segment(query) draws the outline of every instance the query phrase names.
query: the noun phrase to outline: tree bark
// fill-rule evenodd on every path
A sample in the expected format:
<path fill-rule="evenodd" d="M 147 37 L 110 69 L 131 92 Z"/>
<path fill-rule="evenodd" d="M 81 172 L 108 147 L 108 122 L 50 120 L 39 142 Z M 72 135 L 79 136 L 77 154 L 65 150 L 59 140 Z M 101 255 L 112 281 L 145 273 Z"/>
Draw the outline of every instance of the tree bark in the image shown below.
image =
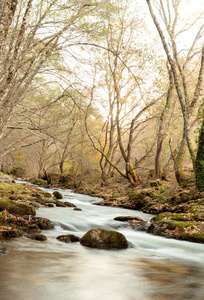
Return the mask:
<path fill-rule="evenodd" d="M 162 155 L 163 145 L 165 137 L 165 124 L 164 124 L 170 105 L 171 98 L 173 89 L 173 78 L 172 73 L 169 69 L 169 86 L 167 95 L 166 99 L 166 103 L 164 108 L 161 114 L 159 122 L 159 127 L 157 141 L 157 146 L 155 158 L 155 177 L 159 179 L 162 179 L 163 172 L 162 168 L 162 164 L 161 159 L 162 161 Z"/>

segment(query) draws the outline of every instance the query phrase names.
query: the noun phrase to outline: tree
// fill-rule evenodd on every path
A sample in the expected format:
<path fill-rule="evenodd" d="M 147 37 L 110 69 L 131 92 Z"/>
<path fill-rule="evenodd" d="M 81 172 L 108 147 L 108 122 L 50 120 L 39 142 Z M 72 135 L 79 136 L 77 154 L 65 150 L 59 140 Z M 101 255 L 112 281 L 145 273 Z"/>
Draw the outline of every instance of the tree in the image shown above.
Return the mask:
<path fill-rule="evenodd" d="M 102 178 L 106 179 L 108 173 L 112 169 L 116 170 L 120 175 L 128 179 L 132 185 L 136 185 L 138 181 L 136 169 L 139 165 L 149 154 L 153 148 L 154 142 L 148 143 L 147 150 L 139 153 L 135 164 L 137 138 L 143 134 L 141 133 L 145 130 L 144 125 L 154 117 L 149 114 L 150 108 L 162 97 L 160 95 L 151 100 L 149 89 L 147 92 L 144 82 L 147 76 L 146 67 L 150 70 L 150 66 L 154 56 L 139 39 L 139 30 L 142 30 L 141 20 L 136 18 L 130 11 L 128 1 L 122 10 L 118 9 L 118 14 L 116 19 L 108 9 L 106 18 L 107 28 L 104 40 L 103 46 L 94 44 L 97 47 L 104 50 L 101 57 L 97 60 L 96 65 L 99 66 L 97 70 L 100 75 L 100 84 L 94 82 L 93 86 L 93 90 L 90 94 L 90 108 L 94 103 L 94 99 L 100 97 L 100 92 L 99 87 L 103 89 L 102 99 L 103 105 L 103 109 L 107 110 L 107 117 L 97 135 L 88 124 L 89 114 L 89 107 L 88 107 L 86 119 L 86 126 L 88 134 L 93 146 L 101 155 L 100 163 L 102 171 Z M 133 30 L 138 27 L 138 32 Z"/>
<path fill-rule="evenodd" d="M 155 177 L 161 179 L 164 177 L 165 177 L 162 166 L 162 154 L 163 146 L 166 134 L 165 125 L 166 118 L 167 119 L 169 119 L 168 116 L 169 111 L 172 100 L 173 86 L 173 78 L 171 70 L 169 70 L 169 82 L 168 89 L 166 97 L 166 102 L 164 107 L 160 115 L 159 120 L 159 126 L 157 140 L 157 145 L 155 159 Z"/>
<path fill-rule="evenodd" d="M 49 0 L 45 2 L 39 0 L 35 1 L 31 0 L 2 0 L 0 6 L 0 141 L 5 134 L 10 120 L 13 114 L 27 93 L 29 93 L 31 85 L 36 75 L 43 72 L 46 77 L 48 73 L 52 73 L 53 65 L 61 52 L 66 47 L 68 47 L 68 43 L 77 43 L 81 37 L 82 27 L 81 20 L 85 20 L 88 15 L 96 14 L 96 7 L 101 5 L 93 0 L 90 4 L 83 0 L 82 1 L 72 0 L 67 3 L 67 1 Z"/>
<path fill-rule="evenodd" d="M 146 0 L 151 15 L 160 37 L 173 78 L 174 83 L 183 116 L 183 138 L 180 146 L 179 153 L 180 159 L 176 162 L 180 165 L 185 151 L 185 145 L 187 145 L 189 153 L 191 157 L 194 167 L 195 157 L 195 153 L 191 136 L 191 121 L 194 113 L 199 104 L 199 100 L 202 92 L 204 79 L 204 49 L 203 44 L 199 45 L 199 41 L 203 34 L 204 25 L 201 25 L 189 49 L 184 56 L 184 51 L 180 51 L 177 39 L 178 35 L 192 27 L 195 21 L 190 24 L 185 26 L 179 31 L 178 27 L 179 21 L 179 6 L 182 2 L 181 0 L 169 1 L 164 2 L 163 0 L 160 0 L 153 2 L 158 9 L 158 14 L 155 13 L 152 4 L 152 0 Z M 195 63 L 195 57 L 201 53 L 201 62 L 197 76 L 196 84 L 194 86 L 192 94 L 192 90 L 191 81 L 188 79 L 191 74 L 187 72 L 190 63 Z M 183 181 L 182 177 L 178 173 L 179 183 Z M 203 50 L 198 51 L 198 47 Z"/>

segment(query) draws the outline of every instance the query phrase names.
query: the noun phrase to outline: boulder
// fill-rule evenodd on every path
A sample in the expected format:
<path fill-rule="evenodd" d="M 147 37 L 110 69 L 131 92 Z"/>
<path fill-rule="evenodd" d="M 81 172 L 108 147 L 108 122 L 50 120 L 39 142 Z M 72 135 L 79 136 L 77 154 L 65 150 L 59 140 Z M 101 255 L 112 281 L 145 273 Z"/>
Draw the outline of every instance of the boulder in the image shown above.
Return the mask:
<path fill-rule="evenodd" d="M 116 231 L 109 231 L 104 229 L 98 228 L 94 228 L 90 230 L 80 239 L 80 243 L 84 246 L 95 248 L 106 249 L 126 249 L 128 246 L 128 242 L 123 234 Z"/>
<path fill-rule="evenodd" d="M 58 191 L 54 191 L 53 194 L 57 199 L 62 199 L 63 198 L 62 194 Z"/>

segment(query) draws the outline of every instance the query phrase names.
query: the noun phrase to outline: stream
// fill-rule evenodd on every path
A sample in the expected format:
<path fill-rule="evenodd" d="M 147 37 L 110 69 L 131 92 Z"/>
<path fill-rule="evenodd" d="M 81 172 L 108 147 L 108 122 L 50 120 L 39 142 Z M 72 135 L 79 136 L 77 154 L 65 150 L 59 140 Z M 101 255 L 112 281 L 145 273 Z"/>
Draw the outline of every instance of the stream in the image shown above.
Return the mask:
<path fill-rule="evenodd" d="M 193 243 L 154 236 L 145 232 L 135 231 L 128 227 L 128 223 L 115 221 L 114 218 L 118 216 L 138 216 L 148 222 L 153 216 L 138 211 L 92 205 L 101 199 L 85 195 L 77 194 L 68 189 L 64 190 L 58 189 L 63 196 L 62 201 L 70 201 L 83 211 L 76 211 L 68 207 L 40 208 L 37 212 L 37 216 L 48 218 L 54 222 L 54 230 L 41 232 L 47 236 L 47 241 L 41 242 L 22 237 L 0 243 L 1 247 L 9 248 L 6 255 L 0 254 L 0 300 L 136 300 L 181 300 L 185 299 L 198 300 L 204 300 L 204 244 Z M 134 247 L 123 250 L 109 250 L 93 249 L 82 246 L 79 242 L 68 244 L 58 241 L 56 237 L 63 234 L 72 234 L 82 237 L 84 233 L 94 227 L 120 231 Z M 53 190 L 41 188 L 45 191 L 53 192 Z"/>

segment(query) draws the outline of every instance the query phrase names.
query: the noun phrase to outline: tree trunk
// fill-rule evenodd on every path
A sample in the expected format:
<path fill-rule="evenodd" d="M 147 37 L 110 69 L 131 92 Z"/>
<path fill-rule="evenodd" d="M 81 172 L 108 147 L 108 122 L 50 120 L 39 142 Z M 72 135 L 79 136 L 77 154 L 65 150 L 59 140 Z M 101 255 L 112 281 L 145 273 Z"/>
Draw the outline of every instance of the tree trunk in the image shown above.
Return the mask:
<path fill-rule="evenodd" d="M 162 154 L 163 146 L 165 135 L 164 123 L 169 109 L 171 99 L 173 88 L 173 75 L 170 69 L 169 72 L 169 86 L 167 95 L 166 99 L 166 103 L 164 108 L 161 114 L 160 119 L 159 129 L 158 133 L 157 142 L 157 146 L 155 160 L 155 174 L 156 178 L 161 179 L 163 174 L 162 165 L 161 158 L 162 160 Z"/>
<path fill-rule="evenodd" d="M 186 177 L 183 170 L 183 165 L 186 152 L 187 149 L 186 144 L 184 137 L 183 138 L 180 145 L 179 150 L 175 159 L 174 162 L 175 175 L 178 183 L 180 185 L 184 185 L 186 182 Z"/>
<path fill-rule="evenodd" d="M 60 169 L 60 173 L 63 174 L 64 172 L 64 161 L 60 161 L 59 167 Z"/>

